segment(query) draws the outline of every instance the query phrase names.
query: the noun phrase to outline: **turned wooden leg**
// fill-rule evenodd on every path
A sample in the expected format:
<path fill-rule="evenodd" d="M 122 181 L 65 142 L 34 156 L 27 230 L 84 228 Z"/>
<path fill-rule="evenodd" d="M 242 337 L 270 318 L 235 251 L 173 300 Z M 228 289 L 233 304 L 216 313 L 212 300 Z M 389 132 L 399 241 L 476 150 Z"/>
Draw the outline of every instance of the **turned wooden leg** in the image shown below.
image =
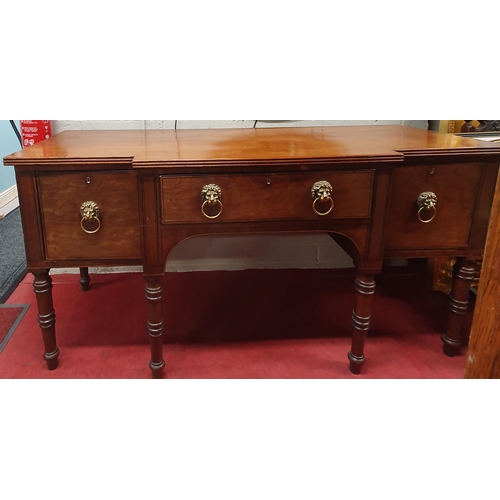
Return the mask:
<path fill-rule="evenodd" d="M 355 290 L 356 292 L 354 309 L 352 313 L 352 341 L 351 350 L 348 354 L 348 358 L 350 362 L 350 371 L 354 374 L 361 374 L 361 367 L 365 361 L 364 354 L 364 348 L 366 335 L 369 328 L 372 296 L 375 290 L 375 284 L 374 277 L 370 275 L 357 275 L 355 282 Z"/>
<path fill-rule="evenodd" d="M 146 296 L 148 304 L 148 313 L 147 326 L 150 339 L 151 356 L 150 367 L 154 378 L 161 378 L 165 363 L 163 359 L 162 352 L 163 319 L 161 306 L 162 294 L 161 278 L 155 277 L 154 278 L 146 277 Z"/>
<path fill-rule="evenodd" d="M 34 291 L 36 296 L 38 311 L 38 320 L 42 333 L 45 351 L 44 356 L 49 370 L 57 369 L 59 352 L 56 344 L 55 329 L 55 312 L 53 307 L 52 294 L 52 281 L 47 269 L 46 271 L 33 272 L 35 278 L 33 284 Z"/>
<path fill-rule="evenodd" d="M 443 352 L 448 356 L 452 357 L 460 354 L 461 346 L 461 331 L 464 317 L 469 305 L 469 293 L 475 273 L 475 266 L 474 262 L 464 258 L 459 258 L 455 265 L 451 291 L 448 298 L 448 306 L 449 312 L 446 333 L 442 334 L 443 348 Z"/>
<path fill-rule="evenodd" d="M 85 292 L 89 290 L 90 283 L 90 279 L 88 269 L 88 267 L 80 267 L 80 277 L 79 282 L 81 286 L 81 291 Z"/>

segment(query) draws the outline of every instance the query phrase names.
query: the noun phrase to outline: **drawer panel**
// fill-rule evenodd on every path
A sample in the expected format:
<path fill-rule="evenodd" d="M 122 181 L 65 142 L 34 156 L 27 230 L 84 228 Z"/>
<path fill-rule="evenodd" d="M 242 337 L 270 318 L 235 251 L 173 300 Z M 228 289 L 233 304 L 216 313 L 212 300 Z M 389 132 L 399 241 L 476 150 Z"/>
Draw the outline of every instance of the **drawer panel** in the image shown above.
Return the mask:
<path fill-rule="evenodd" d="M 281 174 L 237 175 L 161 176 L 162 223 L 173 223 L 254 221 L 273 220 L 301 220 L 370 218 L 374 173 L 373 169 L 360 171 Z M 327 215 L 317 215 L 313 209 L 312 187 L 318 181 L 328 181 L 332 187 L 333 210 Z M 201 191 L 206 184 L 216 184 L 221 190 L 222 211 L 219 217 L 210 219 L 203 215 Z M 319 212 L 328 212 L 329 204 L 318 203 L 317 208 Z M 215 211 L 220 208 L 217 204 Z"/>
<path fill-rule="evenodd" d="M 94 259 L 140 259 L 140 234 L 137 179 L 135 172 L 93 172 L 69 172 L 58 174 L 38 174 L 38 181 L 46 255 L 47 260 Z M 100 228 L 94 235 L 84 232 L 81 226 L 80 206 L 87 201 L 98 203 Z M 83 224 L 88 229 L 92 230 L 97 227 L 96 223 Z"/>
<path fill-rule="evenodd" d="M 467 246 L 469 235 L 480 180 L 481 164 L 458 164 L 394 168 L 392 175 L 392 184 L 386 226 L 386 250 L 420 250 L 446 248 L 462 248 Z M 427 224 L 418 220 L 418 210 L 417 199 L 422 192 L 433 192 L 437 195 L 436 213 L 434 219 Z M 432 216 L 433 211 L 429 211 L 422 214 L 424 221 Z"/>

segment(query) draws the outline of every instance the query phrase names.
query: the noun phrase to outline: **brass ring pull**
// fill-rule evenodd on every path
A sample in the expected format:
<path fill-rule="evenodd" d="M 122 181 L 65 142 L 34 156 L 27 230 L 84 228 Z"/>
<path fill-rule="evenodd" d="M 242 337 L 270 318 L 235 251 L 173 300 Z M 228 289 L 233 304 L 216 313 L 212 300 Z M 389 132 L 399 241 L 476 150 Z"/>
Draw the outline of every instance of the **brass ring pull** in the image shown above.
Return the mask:
<path fill-rule="evenodd" d="M 311 193 L 314 200 L 312 206 L 313 210 L 316 214 L 321 216 L 325 216 L 331 213 L 334 207 L 334 201 L 332 197 L 332 193 L 333 189 L 330 183 L 326 181 L 318 181 L 312 186 Z M 320 212 L 317 207 L 317 202 L 325 203 L 329 202 L 329 208 L 324 212 Z"/>
<path fill-rule="evenodd" d="M 80 210 L 80 214 L 82 218 L 80 224 L 83 231 L 88 234 L 94 234 L 98 232 L 101 228 L 101 222 L 99 218 L 100 210 L 96 202 L 90 201 L 86 201 L 81 205 Z M 97 222 L 97 227 L 90 229 L 88 228 L 88 224 L 92 223 Z"/>
<path fill-rule="evenodd" d="M 426 207 L 422 207 L 418 210 L 418 214 L 417 215 L 420 222 L 425 223 L 429 223 L 435 218 L 437 211 L 436 207 L 432 207 L 431 209 L 427 209 Z M 432 214 L 430 218 L 426 219 L 423 219 L 421 214 L 423 210 L 424 211 L 430 211 L 428 210 L 432 210 Z"/>
<path fill-rule="evenodd" d="M 419 221 L 425 224 L 431 222 L 436 217 L 437 213 L 437 197 L 435 193 L 431 192 L 422 192 L 417 199 L 417 204 L 418 208 L 417 217 Z M 425 214 L 429 214 L 431 216 L 425 218 L 422 216 Z"/>
<path fill-rule="evenodd" d="M 202 205 L 201 210 L 203 214 L 206 218 L 213 219 L 214 219 L 220 216 L 222 212 L 223 208 L 223 204 L 220 200 L 216 200 L 216 202 L 212 203 L 208 201 L 204 201 Z M 220 208 L 217 214 L 215 215 L 210 215 L 205 212 L 205 206 L 208 205 L 215 205 L 213 204 L 218 203 Z"/>
<path fill-rule="evenodd" d="M 323 200 L 319 197 L 314 200 L 313 205 L 313 209 L 315 213 L 321 216 L 325 216 L 327 215 L 333 210 L 334 206 L 334 202 L 330 195 L 324 200 Z M 324 202 L 325 201 L 329 201 L 330 203 L 329 209 L 325 212 L 319 212 L 316 207 L 316 205 L 318 201 Z"/>
<path fill-rule="evenodd" d="M 218 218 L 221 214 L 223 210 L 223 205 L 221 200 L 222 194 L 221 189 L 218 185 L 214 184 L 209 184 L 202 187 L 201 195 L 203 202 L 201 207 L 201 211 L 204 216 L 209 219 L 214 219 Z M 216 214 L 211 215 L 206 212 L 206 206 L 213 206 L 218 205 L 219 209 Z"/>
<path fill-rule="evenodd" d="M 93 230 L 90 230 L 84 227 L 84 222 L 87 222 L 87 219 L 83 219 L 83 217 L 80 224 L 82 229 L 82 230 L 88 234 L 92 234 L 96 233 L 100 230 L 101 226 L 101 223 L 99 218 L 89 219 L 88 222 L 95 221 L 93 220 L 97 221 L 97 228 Z"/>

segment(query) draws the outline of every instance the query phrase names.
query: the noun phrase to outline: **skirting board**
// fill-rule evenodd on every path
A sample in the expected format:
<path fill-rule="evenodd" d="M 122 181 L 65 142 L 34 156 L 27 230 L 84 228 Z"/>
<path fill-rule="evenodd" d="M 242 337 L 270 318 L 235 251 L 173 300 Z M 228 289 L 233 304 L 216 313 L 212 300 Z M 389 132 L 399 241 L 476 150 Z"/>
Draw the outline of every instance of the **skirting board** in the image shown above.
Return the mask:
<path fill-rule="evenodd" d="M 19 206 L 17 186 L 15 185 L 0 194 L 0 218 L 3 218 L 16 208 Z"/>

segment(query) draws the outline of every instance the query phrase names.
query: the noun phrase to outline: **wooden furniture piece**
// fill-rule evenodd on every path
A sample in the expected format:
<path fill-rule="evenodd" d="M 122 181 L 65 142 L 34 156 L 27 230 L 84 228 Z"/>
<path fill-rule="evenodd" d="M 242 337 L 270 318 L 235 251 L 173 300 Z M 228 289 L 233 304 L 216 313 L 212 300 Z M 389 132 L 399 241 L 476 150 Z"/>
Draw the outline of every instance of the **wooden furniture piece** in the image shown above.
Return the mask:
<path fill-rule="evenodd" d="M 437 129 L 435 124 L 431 129 L 439 130 L 440 133 L 453 133 L 462 136 L 482 140 L 499 142 L 500 132 L 500 120 L 446 120 L 438 122 Z M 448 295 L 450 293 L 453 279 L 453 268 L 456 261 L 454 258 L 446 257 L 438 257 L 428 259 L 428 283 L 430 288 L 435 291 L 440 291 Z M 481 261 L 476 261 L 476 271 L 473 286 L 473 291 L 477 290 L 481 269 Z"/>
<path fill-rule="evenodd" d="M 348 355 L 352 373 L 360 373 L 364 359 L 364 344 L 370 321 L 370 307 L 375 288 L 374 276 L 381 271 L 384 259 L 441 256 L 457 257 L 449 307 L 448 329 L 442 336 L 444 352 L 451 357 L 459 352 L 461 318 L 467 307 L 468 290 L 474 272 L 472 261 L 482 258 L 500 156 L 500 146 L 459 137 L 400 126 L 362 126 L 265 129 L 113 131 L 67 131 L 3 159 L 6 165 L 15 165 L 29 272 L 34 273 L 34 285 L 48 368 L 56 368 L 59 354 L 55 334 L 55 317 L 51 292 L 50 267 L 82 267 L 82 287 L 88 288 L 88 266 L 141 265 L 146 282 L 147 322 L 151 348 L 150 369 L 159 378 L 163 370 L 162 337 L 161 282 L 169 252 L 183 239 L 204 234 L 286 232 L 327 232 L 352 255 L 357 271 L 354 308 L 352 314 L 352 347 Z"/>
<path fill-rule="evenodd" d="M 500 378 L 500 307 L 498 299 L 500 295 L 500 177 L 497 183 L 484 257 L 481 282 L 478 289 L 478 294 L 470 337 L 464 377 L 468 379 L 475 378 Z"/>

